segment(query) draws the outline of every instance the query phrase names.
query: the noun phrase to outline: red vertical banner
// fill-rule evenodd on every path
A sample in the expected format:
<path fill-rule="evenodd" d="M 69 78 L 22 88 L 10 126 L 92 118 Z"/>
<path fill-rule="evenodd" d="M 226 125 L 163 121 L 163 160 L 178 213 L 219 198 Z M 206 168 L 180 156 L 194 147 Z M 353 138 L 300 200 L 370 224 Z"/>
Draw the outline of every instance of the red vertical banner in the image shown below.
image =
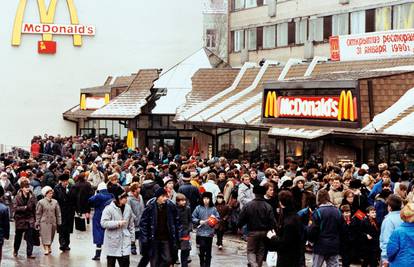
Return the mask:
<path fill-rule="evenodd" d="M 339 36 L 331 36 L 329 40 L 330 45 L 330 49 L 331 59 L 333 61 L 340 61 L 340 49 L 339 40 Z"/>
<path fill-rule="evenodd" d="M 41 54 L 55 54 L 56 52 L 56 46 L 57 46 L 55 41 L 39 41 L 38 44 L 38 53 Z"/>

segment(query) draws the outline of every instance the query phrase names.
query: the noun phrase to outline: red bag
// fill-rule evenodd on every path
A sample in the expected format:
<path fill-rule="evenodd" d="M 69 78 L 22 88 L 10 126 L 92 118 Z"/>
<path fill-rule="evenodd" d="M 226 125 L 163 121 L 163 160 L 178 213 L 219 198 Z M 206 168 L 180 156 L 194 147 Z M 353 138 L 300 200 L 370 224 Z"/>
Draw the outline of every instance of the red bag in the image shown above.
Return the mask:
<path fill-rule="evenodd" d="M 360 210 L 357 210 L 354 215 L 354 216 L 360 220 L 363 220 L 366 216 L 366 214 Z"/>

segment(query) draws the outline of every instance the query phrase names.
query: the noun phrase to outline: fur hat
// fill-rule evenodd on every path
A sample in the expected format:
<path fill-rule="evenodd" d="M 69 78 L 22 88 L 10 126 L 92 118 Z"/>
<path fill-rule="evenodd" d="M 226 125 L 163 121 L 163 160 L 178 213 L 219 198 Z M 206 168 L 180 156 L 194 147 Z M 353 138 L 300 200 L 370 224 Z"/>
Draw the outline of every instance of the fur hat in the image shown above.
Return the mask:
<path fill-rule="evenodd" d="M 288 176 L 284 176 L 279 180 L 278 185 L 278 187 L 281 188 L 284 182 L 288 180 L 292 181 L 290 180 L 292 179 Z"/>
<path fill-rule="evenodd" d="M 414 203 L 408 203 L 408 204 L 404 206 L 404 207 L 400 212 L 400 216 L 403 221 L 409 223 L 414 223 Z"/>
<path fill-rule="evenodd" d="M 366 164 L 362 164 L 361 167 L 361 169 L 368 171 L 369 170 L 369 166 Z"/>
<path fill-rule="evenodd" d="M 302 181 L 304 185 L 306 181 L 304 177 L 302 176 L 297 176 L 295 179 L 294 177 L 293 184 L 295 187 L 299 181 Z"/>
<path fill-rule="evenodd" d="M 254 186 L 253 189 L 253 193 L 256 195 L 262 195 L 262 196 L 266 194 L 266 189 L 262 186 Z"/>
<path fill-rule="evenodd" d="M 64 173 L 58 177 L 59 181 L 65 181 L 69 180 L 69 175 L 65 173 Z"/>
<path fill-rule="evenodd" d="M 45 196 L 46 196 L 47 193 L 51 191 L 53 191 L 53 190 L 50 186 L 46 186 L 42 188 L 41 191 L 42 195 Z"/>
<path fill-rule="evenodd" d="M 210 199 L 209 206 L 212 207 L 214 205 L 213 200 L 213 196 L 211 192 L 206 191 L 202 193 L 201 198 L 202 204 L 203 202 L 203 198 L 208 198 Z"/>
<path fill-rule="evenodd" d="M 103 182 L 102 182 L 98 184 L 97 191 L 106 190 L 107 189 L 107 185 Z"/>
<path fill-rule="evenodd" d="M 350 183 L 349 188 L 354 189 L 360 189 L 362 185 L 362 184 L 361 180 L 357 179 L 354 179 L 350 181 Z"/>
<path fill-rule="evenodd" d="M 168 175 L 167 177 L 166 175 L 163 179 L 164 186 L 166 186 L 168 182 L 173 181 L 174 183 L 174 181 L 173 177 L 172 177 Z"/>
<path fill-rule="evenodd" d="M 191 180 L 191 176 L 190 172 L 184 172 L 182 178 L 183 181 L 190 181 Z"/>
<path fill-rule="evenodd" d="M 159 198 L 160 196 L 168 194 L 167 193 L 167 192 L 164 188 L 160 188 L 156 190 L 154 194 L 155 199 L 156 198 Z"/>

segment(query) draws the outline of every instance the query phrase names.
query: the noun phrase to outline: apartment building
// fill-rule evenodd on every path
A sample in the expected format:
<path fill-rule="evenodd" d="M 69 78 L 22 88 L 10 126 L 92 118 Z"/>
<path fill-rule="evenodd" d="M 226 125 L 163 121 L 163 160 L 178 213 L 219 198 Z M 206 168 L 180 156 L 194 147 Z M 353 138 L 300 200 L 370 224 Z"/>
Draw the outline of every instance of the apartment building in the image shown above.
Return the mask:
<path fill-rule="evenodd" d="M 329 37 L 333 36 L 355 34 L 402 29 L 414 29 L 414 1 L 390 0 L 285 0 L 230 0 L 229 5 L 229 24 L 228 61 L 233 66 L 241 66 L 245 61 L 258 62 L 263 59 L 281 61 L 285 62 L 290 58 L 310 59 L 319 56 L 330 57 Z"/>
<path fill-rule="evenodd" d="M 228 0 L 202 0 L 203 18 L 203 32 L 204 46 L 217 55 L 223 59 L 227 58 L 228 34 Z"/>

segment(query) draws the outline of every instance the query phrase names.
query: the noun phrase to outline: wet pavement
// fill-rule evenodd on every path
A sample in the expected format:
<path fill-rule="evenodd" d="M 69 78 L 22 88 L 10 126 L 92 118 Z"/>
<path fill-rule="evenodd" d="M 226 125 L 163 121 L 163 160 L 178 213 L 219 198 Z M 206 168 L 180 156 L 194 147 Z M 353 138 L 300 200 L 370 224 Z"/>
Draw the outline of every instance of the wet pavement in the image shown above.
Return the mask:
<path fill-rule="evenodd" d="M 71 237 L 71 251 L 62 253 L 59 249 L 58 237 L 56 234 L 52 247 L 52 254 L 47 256 L 43 255 L 43 250 L 39 247 L 34 247 L 34 253 L 37 259 L 26 259 L 26 244 L 24 239 L 20 248 L 18 257 L 14 259 L 13 254 L 14 228 L 11 231 L 11 235 L 10 240 L 6 240 L 3 249 L 3 259 L 0 266 L 11 267 L 70 267 L 95 267 L 106 266 L 106 258 L 104 254 L 99 263 L 91 260 L 95 252 L 95 247 L 92 240 L 91 225 L 87 225 L 88 228 L 86 232 L 80 232 L 75 230 Z M 213 243 L 213 253 L 212 266 L 219 266 L 223 267 L 230 266 L 247 266 L 245 243 L 241 242 L 236 242 L 224 240 L 224 249 L 220 252 Z M 199 266 L 197 251 L 194 243 L 191 253 L 192 262 L 189 266 Z M 131 255 L 131 266 L 137 266 L 140 258 L 140 255 Z"/>

